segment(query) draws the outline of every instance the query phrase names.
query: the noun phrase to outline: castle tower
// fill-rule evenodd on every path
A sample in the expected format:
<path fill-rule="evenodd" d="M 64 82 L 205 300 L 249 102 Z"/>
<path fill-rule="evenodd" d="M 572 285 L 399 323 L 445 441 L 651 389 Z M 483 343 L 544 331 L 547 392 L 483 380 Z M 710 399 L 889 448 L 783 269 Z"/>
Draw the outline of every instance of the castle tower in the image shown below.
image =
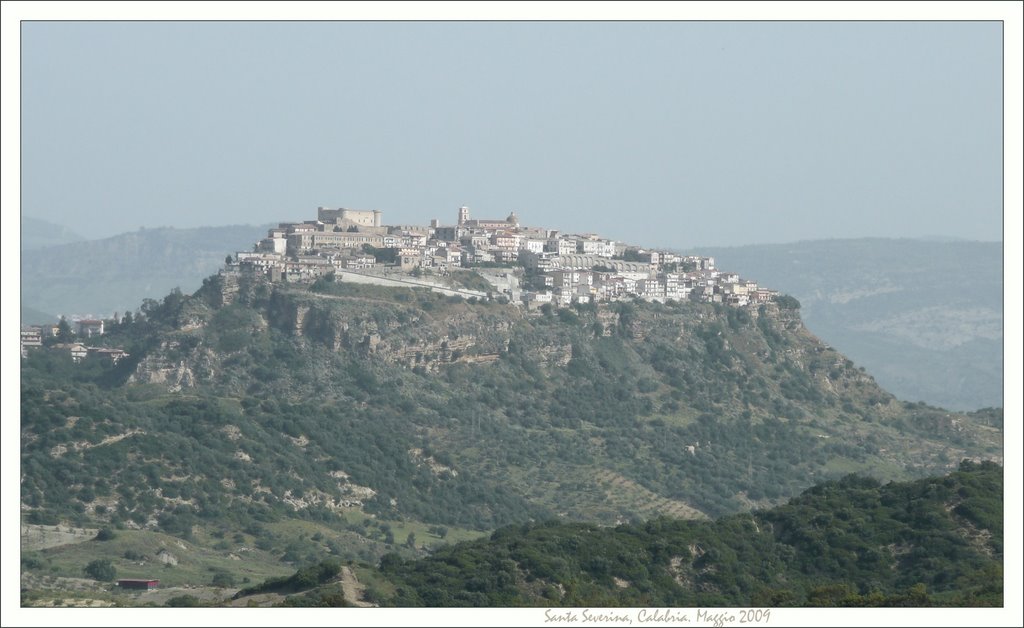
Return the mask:
<path fill-rule="evenodd" d="M 382 227 L 382 210 L 373 210 L 373 227 Z"/>
<path fill-rule="evenodd" d="M 461 206 L 458 211 L 458 220 L 457 224 L 462 227 L 469 219 L 469 208 L 465 206 Z"/>

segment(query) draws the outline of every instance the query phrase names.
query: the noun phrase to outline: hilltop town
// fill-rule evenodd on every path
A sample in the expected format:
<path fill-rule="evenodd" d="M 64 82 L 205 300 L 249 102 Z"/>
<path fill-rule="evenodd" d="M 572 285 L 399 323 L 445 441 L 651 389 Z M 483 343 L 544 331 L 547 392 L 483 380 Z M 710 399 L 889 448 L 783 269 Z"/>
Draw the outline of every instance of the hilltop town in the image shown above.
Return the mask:
<path fill-rule="evenodd" d="M 347 281 L 388 285 L 416 285 L 463 296 L 494 296 L 533 309 L 545 305 L 562 306 L 640 298 L 648 301 L 693 300 L 743 307 L 777 299 L 778 292 L 759 287 L 756 282 L 717 269 L 712 257 L 684 256 L 665 251 L 630 246 L 592 234 L 570 234 L 546 228 L 522 225 L 515 212 L 502 219 L 475 219 L 466 206 L 459 207 L 455 225 L 442 225 L 436 218 L 427 225 L 384 225 L 382 211 L 319 207 L 316 219 L 297 223 L 280 223 L 250 250 L 236 253 L 222 273 L 266 275 L 272 281 L 307 283 L 329 275 Z M 469 286 L 450 280 L 461 269 L 475 269 L 491 286 Z"/>
<path fill-rule="evenodd" d="M 689 300 L 740 307 L 754 306 L 779 298 L 779 292 L 758 286 L 756 282 L 716 268 L 714 258 L 688 255 L 628 245 L 592 234 L 570 234 L 547 228 L 522 225 L 515 211 L 502 219 L 472 219 L 469 208 L 461 206 L 454 225 L 442 225 L 436 218 L 427 225 L 384 225 L 382 211 L 318 207 L 316 220 L 280 223 L 250 249 L 227 256 L 221 276 L 257 275 L 274 282 L 302 284 L 326 279 L 398 287 L 418 287 L 469 299 L 491 299 L 531 309 L 636 299 L 651 301 Z M 104 321 L 95 318 L 73 319 L 58 325 L 32 326 L 21 329 L 21 351 L 24 358 L 30 350 L 44 346 L 68 352 L 73 363 L 92 357 L 105 359 L 115 363 L 128 355 L 122 349 L 88 346 L 87 339 L 104 334 Z"/>

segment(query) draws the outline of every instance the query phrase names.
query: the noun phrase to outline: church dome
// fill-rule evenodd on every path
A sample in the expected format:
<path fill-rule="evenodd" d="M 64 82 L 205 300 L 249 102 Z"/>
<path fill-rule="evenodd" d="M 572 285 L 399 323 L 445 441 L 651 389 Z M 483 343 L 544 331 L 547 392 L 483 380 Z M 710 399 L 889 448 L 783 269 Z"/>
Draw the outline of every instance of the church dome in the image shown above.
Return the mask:
<path fill-rule="evenodd" d="M 513 212 L 515 211 L 511 212 L 509 216 L 507 217 L 506 222 L 513 224 L 518 224 L 519 220 L 515 212 Z"/>

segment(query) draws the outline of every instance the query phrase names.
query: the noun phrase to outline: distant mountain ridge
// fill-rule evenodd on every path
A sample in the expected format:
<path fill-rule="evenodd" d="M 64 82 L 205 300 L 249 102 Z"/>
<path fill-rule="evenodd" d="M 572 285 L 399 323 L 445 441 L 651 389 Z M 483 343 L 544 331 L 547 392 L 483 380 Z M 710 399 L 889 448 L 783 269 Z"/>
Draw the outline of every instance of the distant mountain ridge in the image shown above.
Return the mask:
<path fill-rule="evenodd" d="M 65 226 L 34 218 L 21 216 L 21 247 L 23 251 L 71 243 L 86 239 Z"/>
<path fill-rule="evenodd" d="M 850 239 L 699 249 L 700 254 L 714 256 L 718 266 L 755 279 L 761 284 L 791 294 L 801 302 L 803 320 L 810 330 L 872 373 L 882 386 L 901 399 L 963 410 L 1002 405 L 1003 316 L 1002 243 L 987 242 L 878 239 Z"/>
<path fill-rule="evenodd" d="M 963 410 L 1002 406 L 1002 243 L 957 241 L 873 239 L 840 239 L 764 245 L 694 249 L 701 254 L 715 256 L 719 267 L 755 280 L 761 285 L 791 294 L 801 300 L 803 317 L 809 329 L 871 372 L 883 386 L 901 399 Z M 138 308 L 144 298 L 160 298 L 176 286 L 189 293 L 220 268 L 227 254 L 246 249 L 264 235 L 269 224 L 189 229 L 146 229 L 100 240 L 80 241 L 32 249 L 22 246 L 22 305 L 30 311 L 52 316 L 75 313 L 104 316 Z"/>
<path fill-rule="evenodd" d="M 21 310 L 21 325 L 36 325 L 55 324 L 59 322 L 59 318 L 48 313 L 26 306 L 22 303 Z"/>
<path fill-rule="evenodd" d="M 113 313 L 137 309 L 146 298 L 160 299 L 175 287 L 190 293 L 200 286 L 204 278 L 218 271 L 227 255 L 249 248 L 266 233 L 267 226 L 237 225 L 189 229 L 160 228 L 139 230 L 104 239 L 75 242 L 22 251 L 22 304 L 51 315 L 76 313 L 109 316 Z"/>

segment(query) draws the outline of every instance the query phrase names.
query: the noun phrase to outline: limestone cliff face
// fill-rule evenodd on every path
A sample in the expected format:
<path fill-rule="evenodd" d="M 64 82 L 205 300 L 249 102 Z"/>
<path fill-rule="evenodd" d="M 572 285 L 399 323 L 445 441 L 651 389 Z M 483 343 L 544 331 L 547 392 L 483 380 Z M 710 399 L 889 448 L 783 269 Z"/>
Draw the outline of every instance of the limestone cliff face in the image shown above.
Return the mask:
<path fill-rule="evenodd" d="M 187 393 L 159 403 L 175 404 L 164 413 L 127 418 L 114 436 L 139 428 L 123 446 L 160 434 L 162 417 L 184 411 L 207 427 L 174 436 L 210 449 L 236 475 L 203 491 L 226 491 L 232 498 L 304 508 L 366 508 L 375 512 L 447 518 L 449 504 L 462 509 L 457 515 L 512 520 L 526 504 L 611 524 L 633 515 L 713 516 L 796 494 L 814 479 L 844 470 L 887 469 L 894 475 L 943 468 L 967 457 L 998 457 L 999 428 L 967 417 L 895 400 L 849 360 L 806 331 L 797 311 L 773 304 L 742 309 L 701 303 L 617 303 L 531 312 L 493 302 L 473 302 L 409 290 L 340 285 L 294 286 L 240 280 L 225 299 L 223 282 L 215 281 L 195 295 L 171 300 L 133 331 L 132 340 L 144 336 L 131 380 Z M 47 461 L 72 450 L 75 440 L 48 441 Z M 299 476 L 271 483 L 280 473 L 273 459 L 287 457 Z M 471 502 L 465 497 L 500 495 L 502 500 Z"/>
<path fill-rule="evenodd" d="M 133 374 L 129 376 L 128 383 L 144 383 L 165 385 L 171 393 L 194 387 L 202 380 L 209 380 L 214 377 L 219 361 L 218 355 L 204 347 L 183 350 L 182 343 L 178 340 L 164 340 L 159 346 L 141 359 Z"/>
<path fill-rule="evenodd" d="M 426 311 L 400 304 L 385 304 L 353 299 L 323 297 L 318 298 L 281 291 L 274 294 L 267 307 L 269 322 L 275 329 L 307 342 L 327 347 L 336 352 L 349 352 L 368 359 L 378 360 L 411 368 L 418 367 L 433 371 L 446 364 L 491 362 L 507 350 L 517 321 L 523 319 L 517 308 L 496 306 L 480 311 L 447 303 L 443 312 Z"/>
<path fill-rule="evenodd" d="M 172 392 L 215 380 L 219 372 L 239 372 L 231 366 L 249 363 L 248 370 L 277 370 L 278 377 L 287 377 L 272 357 L 253 359 L 252 343 L 269 333 L 288 340 L 301 353 L 303 346 L 342 355 L 365 363 L 435 373 L 455 364 L 484 365 L 512 352 L 542 369 L 567 367 L 580 343 L 615 335 L 636 348 L 660 343 L 700 354 L 721 350 L 739 382 L 754 372 L 780 372 L 780 363 L 808 375 L 811 385 L 837 400 L 868 395 L 877 410 L 884 410 L 896 401 L 877 387 L 872 379 L 804 329 L 797 310 L 783 309 L 774 304 L 742 309 L 689 303 L 670 306 L 625 303 L 607 304 L 578 313 L 529 313 L 515 306 L 477 303 L 422 294 L 407 297 L 400 291 L 357 291 L 351 294 L 321 294 L 299 287 L 261 282 L 238 277 L 216 277 L 185 306 L 176 320 L 179 329 L 141 359 L 130 381 L 165 385 Z"/>
<path fill-rule="evenodd" d="M 301 288 L 255 282 L 245 277 L 215 276 L 182 308 L 187 314 L 175 317 L 176 331 L 141 359 L 130 382 L 162 384 L 175 391 L 195 386 L 198 380 L 211 378 L 247 340 L 269 331 L 290 338 L 299 346 L 313 346 L 365 360 L 432 372 L 451 364 L 482 364 L 492 362 L 508 350 L 513 337 L 527 318 L 519 308 L 494 304 L 469 304 L 460 299 L 431 298 L 425 302 L 389 301 L 379 298 L 320 295 Z M 571 344 L 565 340 L 536 346 L 534 359 L 541 365 L 564 366 L 571 357 Z"/>
<path fill-rule="evenodd" d="M 255 281 L 250 278 L 225 275 L 213 277 L 174 320 L 178 331 L 143 358 L 129 381 L 165 385 L 174 392 L 213 378 L 247 338 L 269 331 L 289 337 L 300 346 L 315 346 L 363 360 L 434 373 L 451 364 L 487 364 L 507 353 L 514 344 L 527 360 L 543 368 L 564 368 L 573 357 L 573 344 L 587 338 L 618 336 L 630 342 L 645 343 L 651 336 L 665 336 L 684 344 L 691 341 L 694 328 L 722 318 L 724 309 L 694 305 L 683 311 L 668 309 L 638 314 L 633 304 L 605 304 L 589 312 L 592 324 L 570 315 L 577 325 L 559 325 L 560 317 L 525 311 L 510 305 L 468 303 L 460 299 L 425 298 L 413 301 L 394 300 L 380 294 L 344 296 L 313 293 L 303 288 Z M 762 311 L 796 333 L 803 331 L 798 315 L 785 313 L 773 306 Z"/>

